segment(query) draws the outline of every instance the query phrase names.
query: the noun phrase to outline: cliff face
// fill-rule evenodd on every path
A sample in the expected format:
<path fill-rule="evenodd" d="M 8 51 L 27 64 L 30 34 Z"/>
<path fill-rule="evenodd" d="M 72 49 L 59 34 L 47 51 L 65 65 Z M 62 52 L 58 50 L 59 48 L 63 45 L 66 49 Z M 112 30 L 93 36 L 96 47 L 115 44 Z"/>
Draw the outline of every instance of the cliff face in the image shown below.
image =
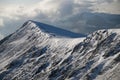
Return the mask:
<path fill-rule="evenodd" d="M 120 29 L 100 30 L 95 32 L 91 34 L 86 37 L 82 37 L 85 36 L 81 34 L 77 34 L 64 30 L 60 29 L 41 23 L 33 21 L 27 21 L 22 27 L 12 34 L 0 41 L 0 80 L 66 80 L 94 80 L 92 79 L 99 80 L 108 80 L 110 79 L 115 80 L 119 80 L 120 68 Z"/>

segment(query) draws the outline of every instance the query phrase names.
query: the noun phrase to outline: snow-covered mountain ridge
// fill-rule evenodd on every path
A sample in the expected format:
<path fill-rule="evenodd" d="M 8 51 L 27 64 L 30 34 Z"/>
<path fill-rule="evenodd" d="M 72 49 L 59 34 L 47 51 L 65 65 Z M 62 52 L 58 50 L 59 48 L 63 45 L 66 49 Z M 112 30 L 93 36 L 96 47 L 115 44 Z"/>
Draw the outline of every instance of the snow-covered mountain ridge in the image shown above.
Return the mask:
<path fill-rule="evenodd" d="M 119 80 L 120 66 L 120 29 L 99 30 L 89 35 L 85 38 L 83 34 L 77 34 L 48 25 L 34 21 L 26 21 L 28 22 L 24 23 L 22 27 L 12 34 L 0 41 L 0 80 L 111 80 Z"/>
<path fill-rule="evenodd" d="M 58 36 L 65 37 L 69 37 L 74 38 L 81 37 L 85 37 L 85 35 L 71 32 L 63 29 L 59 28 L 46 24 L 35 21 L 30 20 L 28 21 L 22 25 L 26 28 L 26 26 L 29 27 L 30 28 L 31 26 L 31 29 L 38 28 L 39 28 L 41 32 L 45 33 L 49 33 L 48 34 L 53 36 L 57 35 L 58 38 Z M 25 25 L 25 26 L 24 26 L 24 25 Z"/>

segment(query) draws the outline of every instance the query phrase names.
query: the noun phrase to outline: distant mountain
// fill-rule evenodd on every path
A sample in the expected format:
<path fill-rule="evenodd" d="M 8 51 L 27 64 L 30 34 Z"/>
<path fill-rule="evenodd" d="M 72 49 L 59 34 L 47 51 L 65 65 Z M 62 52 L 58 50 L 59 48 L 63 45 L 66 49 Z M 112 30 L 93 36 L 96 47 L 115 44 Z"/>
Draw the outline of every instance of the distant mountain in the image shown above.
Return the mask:
<path fill-rule="evenodd" d="M 79 19 L 85 19 L 86 20 L 88 24 L 93 25 L 97 27 L 102 26 L 100 27 L 105 27 L 105 26 L 109 28 L 112 26 L 112 27 L 117 25 L 120 24 L 120 15 L 109 14 L 101 13 L 82 13 L 80 16 L 82 17 Z"/>
<path fill-rule="evenodd" d="M 31 27 L 37 27 L 40 28 L 41 32 L 43 32 L 43 33 L 48 33 L 48 34 L 53 36 L 53 35 L 58 37 L 58 36 L 62 36 L 62 37 L 71 37 L 71 38 L 77 38 L 77 37 L 85 37 L 85 35 L 83 34 L 74 33 L 60 28 L 57 28 L 57 27 L 51 26 L 52 25 L 44 24 L 44 23 L 41 23 L 36 21 L 32 21 L 32 20 L 27 21 L 26 23 L 23 24 L 23 26 L 26 25 L 25 27 L 27 26 L 27 27 L 30 27 L 31 26 Z M 27 24 L 27 25 L 26 25 Z"/>
<path fill-rule="evenodd" d="M 76 14 L 74 16 L 70 16 L 70 17 L 66 19 L 66 18 L 60 21 L 65 22 L 67 23 L 63 23 L 67 25 L 68 22 L 70 26 L 71 27 L 74 29 L 75 28 L 79 30 L 77 31 L 81 31 L 80 32 L 85 34 L 88 33 L 88 34 L 100 29 L 109 29 L 120 28 L 120 15 L 114 14 L 100 13 L 94 13 L 86 12 L 82 13 Z"/>
<path fill-rule="evenodd" d="M 38 22 L 29 20 L 30 21 L 25 22 L 22 27 L 12 34 L 0 41 L 0 80 L 111 80 L 119 80 L 120 68 L 120 29 L 112 29 L 106 30 L 108 29 L 100 30 L 96 31 L 86 37 L 82 34 L 78 34 L 74 33 L 45 24 Z"/>

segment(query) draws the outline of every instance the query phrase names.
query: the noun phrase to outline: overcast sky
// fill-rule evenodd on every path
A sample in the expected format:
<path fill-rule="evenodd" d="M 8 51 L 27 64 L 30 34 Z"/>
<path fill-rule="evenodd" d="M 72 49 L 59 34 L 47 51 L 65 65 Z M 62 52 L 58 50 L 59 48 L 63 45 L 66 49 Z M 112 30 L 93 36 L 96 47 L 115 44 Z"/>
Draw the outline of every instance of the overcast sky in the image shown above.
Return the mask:
<path fill-rule="evenodd" d="M 76 23 L 71 23 L 73 22 L 75 22 L 71 20 L 74 18 L 75 19 L 77 15 L 85 12 L 96 13 L 116 14 L 120 14 L 120 0 L 0 0 L 0 39 L 13 32 L 21 26 L 25 21 L 30 20 L 36 20 L 45 23 L 50 24 L 66 29 L 70 30 L 74 32 L 80 32 L 85 29 L 84 28 L 80 23 L 82 22 L 83 23 L 85 21 L 79 21 L 78 19 Z"/>

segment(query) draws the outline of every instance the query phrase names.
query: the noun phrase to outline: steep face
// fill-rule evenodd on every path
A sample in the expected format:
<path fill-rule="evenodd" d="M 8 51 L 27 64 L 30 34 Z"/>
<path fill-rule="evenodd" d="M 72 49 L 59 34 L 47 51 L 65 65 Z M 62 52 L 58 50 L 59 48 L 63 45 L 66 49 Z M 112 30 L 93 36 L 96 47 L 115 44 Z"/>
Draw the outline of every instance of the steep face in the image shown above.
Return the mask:
<path fill-rule="evenodd" d="M 114 80 L 119 80 L 120 77 L 118 75 L 120 72 L 120 58 L 119 60 L 120 54 L 120 30 L 118 29 L 113 29 L 109 30 L 101 30 L 97 31 L 92 34 L 88 35 L 88 37 L 81 43 L 76 46 L 73 51 L 73 55 L 77 61 L 74 63 L 78 63 L 76 62 L 80 63 L 75 67 L 76 71 L 78 71 L 77 73 L 73 71 L 70 71 L 75 75 L 72 75 L 73 78 L 71 79 L 75 79 L 75 77 L 78 77 L 78 79 L 83 80 L 107 80 L 112 79 L 112 80 L 116 79 Z M 78 56 L 74 56 L 75 54 Z M 79 57 L 78 55 L 76 54 L 79 54 Z M 79 69 L 76 69 L 77 68 Z"/>
<path fill-rule="evenodd" d="M 0 58 L 3 59 L 3 57 L 6 61 L 5 57 L 6 58 L 6 56 L 10 56 L 8 57 L 7 58 L 11 58 L 11 56 L 15 55 L 24 48 L 25 48 L 26 51 L 28 47 L 29 49 L 29 46 L 32 46 L 37 44 L 39 42 L 45 40 L 43 39 L 47 40 L 46 38 L 50 37 L 49 34 L 47 34 L 43 32 L 37 27 L 35 26 L 37 25 L 29 21 L 26 23 L 27 24 L 23 26 L 14 33 L 10 35 L 3 40 L 1 41 L 0 52 L 1 52 L 0 55 L 1 55 Z M 6 60 L 10 61 L 8 59 Z M 32 44 L 33 42 L 33 45 Z"/>
<path fill-rule="evenodd" d="M 76 39 L 69 38 L 65 38 L 65 36 L 69 37 L 71 36 L 66 35 L 66 33 L 73 34 L 71 33 L 66 31 L 66 32 L 65 35 L 61 35 L 55 34 L 55 32 L 53 31 L 52 33 L 52 30 L 55 30 L 58 28 L 53 29 L 52 27 L 51 30 L 47 29 L 46 26 L 49 27 L 46 25 L 41 23 L 30 21 L 28 21 L 19 29 L 14 33 L 3 39 L 0 43 L 0 80 L 3 79 L 13 79 L 17 78 L 21 80 L 21 79 L 23 80 L 30 79 L 36 75 L 38 73 L 42 71 L 40 71 L 36 73 L 37 69 L 42 65 L 48 63 L 50 67 L 50 65 L 54 62 L 52 62 L 52 57 L 54 60 L 54 55 L 57 56 L 55 59 L 61 60 L 66 52 L 73 50 L 72 49 L 76 44 L 80 43 L 82 38 L 74 38 Z M 57 29 L 59 30 L 57 31 L 65 32 L 65 31 L 66 30 L 62 31 L 62 29 Z M 29 68 L 31 65 L 31 69 Z M 28 74 L 26 73 L 31 72 Z M 47 68 L 46 66 L 45 70 Z M 28 71 L 26 70 L 27 68 L 28 70 Z M 17 75 L 17 76 L 14 75 L 18 74 Z M 24 72 L 25 70 L 25 74 Z M 26 74 L 28 75 L 25 75 Z M 23 76 L 24 75 L 26 76 Z"/>
<path fill-rule="evenodd" d="M 113 30 L 114 29 L 108 30 L 101 30 L 94 32 L 94 33 L 87 36 L 86 39 L 82 38 L 69 38 L 61 37 L 60 32 L 58 36 L 55 30 L 57 29 L 57 33 L 59 30 L 57 28 L 53 29 L 54 27 L 50 29 L 43 24 L 37 22 L 33 22 L 29 21 L 28 22 L 24 24 L 21 28 L 14 33 L 7 37 L 2 41 L 0 43 L 0 80 L 10 80 L 8 79 L 15 80 L 66 80 L 64 79 L 73 80 L 94 80 L 92 79 L 107 80 L 112 79 L 119 80 L 120 66 L 120 31 L 119 29 Z"/>
<path fill-rule="evenodd" d="M 78 33 L 77 36 L 73 36 L 77 33 L 74 33 L 67 31 L 57 28 L 54 29 L 54 27 L 41 23 L 33 21 L 26 21 L 28 22 L 24 23 L 22 27 L 12 34 L 0 41 L 0 53 L 1 51 L 0 56 L 1 54 L 0 58 L 2 59 L 2 58 L 6 59 L 4 57 L 9 55 L 12 56 L 16 54 L 16 52 L 22 51 L 23 52 L 21 49 L 25 48 L 26 51 L 27 49 L 28 48 L 32 46 L 39 46 L 40 43 L 40 46 L 42 42 L 44 44 L 43 46 L 49 45 L 53 44 L 51 43 L 54 42 L 54 39 L 58 45 L 58 41 L 60 40 L 61 42 L 63 37 L 64 39 L 63 43 L 65 43 L 65 42 L 67 43 L 67 45 L 70 40 L 69 38 L 68 41 L 68 42 L 67 42 L 66 41 L 67 39 L 67 38 L 64 37 L 78 37 Z M 83 36 L 81 35 L 79 34 L 79 36 Z M 76 40 L 78 39 L 74 39 L 72 40 Z M 62 33 L 62 35 L 59 34 Z"/>

